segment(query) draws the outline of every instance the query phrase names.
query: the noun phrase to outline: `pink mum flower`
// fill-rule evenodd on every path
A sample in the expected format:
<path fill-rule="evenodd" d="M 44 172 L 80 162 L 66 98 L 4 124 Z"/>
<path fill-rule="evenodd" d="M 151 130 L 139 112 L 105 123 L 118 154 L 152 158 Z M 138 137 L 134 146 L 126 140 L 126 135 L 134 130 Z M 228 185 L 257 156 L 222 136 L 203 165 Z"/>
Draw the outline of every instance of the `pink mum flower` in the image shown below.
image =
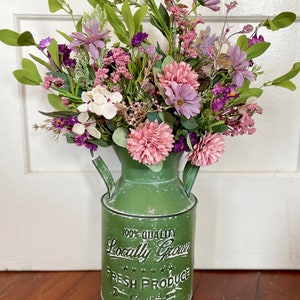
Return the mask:
<path fill-rule="evenodd" d="M 198 77 L 197 73 L 191 69 L 190 65 L 185 62 L 182 62 L 178 63 L 174 60 L 172 63 L 165 66 L 163 70 L 163 74 L 159 74 L 157 75 L 160 83 L 162 87 L 171 87 L 172 83 L 172 82 L 176 82 L 178 84 L 189 84 L 196 91 L 199 86 L 199 82 L 197 81 Z"/>
<path fill-rule="evenodd" d="M 221 134 L 219 133 L 213 134 L 209 132 L 204 136 L 200 139 L 199 143 L 198 143 L 193 147 L 193 151 L 191 152 L 187 155 L 187 159 L 194 165 L 199 166 L 207 166 L 216 163 L 224 151 L 224 140 Z"/>
<path fill-rule="evenodd" d="M 156 119 L 153 123 L 146 119 L 146 122 L 138 126 L 137 129 L 132 129 L 128 137 L 127 142 L 127 148 L 129 152 L 133 159 L 141 163 L 149 165 L 153 165 L 161 161 L 165 160 L 171 150 L 172 150 L 174 141 L 172 131 L 172 129 L 165 123 L 158 124 Z"/>

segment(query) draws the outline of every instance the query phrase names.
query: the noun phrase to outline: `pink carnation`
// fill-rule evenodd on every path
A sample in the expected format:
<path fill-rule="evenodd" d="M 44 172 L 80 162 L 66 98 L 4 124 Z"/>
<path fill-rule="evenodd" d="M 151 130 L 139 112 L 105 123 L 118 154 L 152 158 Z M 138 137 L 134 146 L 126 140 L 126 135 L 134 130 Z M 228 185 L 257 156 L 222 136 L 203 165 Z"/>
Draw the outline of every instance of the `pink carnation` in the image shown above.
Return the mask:
<path fill-rule="evenodd" d="M 187 155 L 187 159 L 192 162 L 193 165 L 200 166 L 207 166 L 216 163 L 224 151 L 224 140 L 221 134 L 219 133 L 213 134 L 209 132 L 204 136 L 200 139 L 199 143 L 195 144 L 193 148 L 193 151 L 191 152 Z"/>
<path fill-rule="evenodd" d="M 176 82 L 178 84 L 189 84 L 196 91 L 199 86 L 199 84 L 197 80 L 198 78 L 198 74 L 194 71 L 193 71 L 188 63 L 182 62 L 178 63 L 174 60 L 172 63 L 165 66 L 163 70 L 163 74 L 159 74 L 157 75 L 160 83 L 162 87 L 171 87 L 172 83 L 172 82 Z"/>
<path fill-rule="evenodd" d="M 165 123 L 158 124 L 156 119 L 153 123 L 146 119 L 146 122 L 138 126 L 137 129 L 131 129 L 131 132 L 128 137 L 127 141 L 127 145 L 128 151 L 134 160 L 136 160 L 143 164 L 152 165 L 164 160 L 172 149 L 174 141 L 172 131 L 170 127 Z"/>

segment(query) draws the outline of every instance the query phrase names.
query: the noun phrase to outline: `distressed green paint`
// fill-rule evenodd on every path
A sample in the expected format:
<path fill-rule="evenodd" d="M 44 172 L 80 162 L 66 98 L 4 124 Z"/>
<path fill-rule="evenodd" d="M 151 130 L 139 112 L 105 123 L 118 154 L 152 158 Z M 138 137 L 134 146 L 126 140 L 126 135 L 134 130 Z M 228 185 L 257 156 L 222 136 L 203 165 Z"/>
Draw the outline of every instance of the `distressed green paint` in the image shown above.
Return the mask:
<path fill-rule="evenodd" d="M 107 193 L 102 199 L 103 208 L 102 223 L 102 241 L 103 245 L 102 258 L 102 299 L 107 300 L 121 299 L 140 300 L 160 300 L 165 299 L 188 300 L 192 299 L 192 291 L 194 247 L 195 213 L 196 200 L 193 195 L 188 196 L 178 176 L 178 163 L 181 155 L 172 153 L 164 163 L 163 169 L 159 172 L 153 172 L 147 167 L 131 159 L 125 148 L 115 148 L 122 165 L 122 175 L 116 183 L 115 189 L 110 197 Z"/>

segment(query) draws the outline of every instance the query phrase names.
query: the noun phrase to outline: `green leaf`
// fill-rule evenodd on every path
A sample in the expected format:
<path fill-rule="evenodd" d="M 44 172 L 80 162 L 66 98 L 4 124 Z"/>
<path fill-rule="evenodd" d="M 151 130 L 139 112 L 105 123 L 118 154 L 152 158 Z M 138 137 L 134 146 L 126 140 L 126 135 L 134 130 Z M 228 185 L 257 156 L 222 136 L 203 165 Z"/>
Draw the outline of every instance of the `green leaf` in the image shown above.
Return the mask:
<path fill-rule="evenodd" d="M 296 14 L 295 14 L 292 12 L 283 12 L 279 14 L 272 19 L 267 19 L 259 25 L 261 26 L 265 26 L 268 29 L 274 31 L 287 27 L 294 23 L 296 19 Z"/>
<path fill-rule="evenodd" d="M 58 111 L 62 111 L 66 110 L 66 108 L 62 103 L 62 101 L 60 97 L 54 94 L 48 94 L 48 100 L 50 104 L 54 109 Z"/>
<path fill-rule="evenodd" d="M 279 29 L 287 27 L 294 23 L 296 19 L 296 14 L 292 12 L 283 12 L 274 17 L 272 21 L 278 28 Z"/>
<path fill-rule="evenodd" d="M 160 172 L 162 169 L 163 165 L 163 161 L 159 161 L 159 162 L 153 165 L 147 165 L 147 166 L 151 171 L 156 172 Z"/>
<path fill-rule="evenodd" d="M 257 57 L 261 55 L 270 47 L 271 43 L 267 42 L 260 42 L 253 45 L 249 48 L 246 50 L 247 56 L 247 60 L 250 60 Z"/>
<path fill-rule="evenodd" d="M 112 136 L 112 140 L 113 140 L 115 144 L 121 147 L 125 148 L 127 147 L 126 140 L 128 135 L 128 131 L 124 128 L 122 127 L 118 127 L 114 132 Z"/>
<path fill-rule="evenodd" d="M 30 60 L 24 58 L 22 61 L 22 70 L 17 70 L 13 72 L 13 73 L 15 77 L 20 83 L 30 85 L 39 85 L 42 83 L 42 79 L 35 64 Z"/>
<path fill-rule="evenodd" d="M 24 70 L 17 70 L 13 72 L 13 74 L 17 81 L 21 83 L 22 84 L 29 85 L 33 85 L 35 86 L 40 85 L 40 82 L 35 79 L 32 77 L 32 73 Z"/>
<path fill-rule="evenodd" d="M 187 194 L 190 195 L 191 191 L 195 181 L 200 168 L 199 166 L 192 165 L 190 161 L 187 161 L 184 168 L 182 177 L 184 188 Z"/>
<path fill-rule="evenodd" d="M 158 112 L 158 115 L 163 122 L 168 124 L 172 129 L 174 124 L 175 125 L 176 124 L 176 120 L 174 116 L 170 113 L 166 111 L 161 111 L 163 112 Z"/>
<path fill-rule="evenodd" d="M 17 41 L 18 45 L 21 46 L 29 46 L 36 45 L 35 41 L 31 33 L 32 32 L 26 31 L 22 33 L 19 37 Z"/>
<path fill-rule="evenodd" d="M 288 89 L 292 91 L 296 90 L 297 87 L 296 87 L 294 83 L 288 80 L 289 81 L 286 81 L 278 83 L 274 83 L 271 85 L 276 86 Z"/>
<path fill-rule="evenodd" d="M 159 7 L 159 11 L 162 18 L 163 21 L 164 19 L 164 22 L 168 28 L 170 25 L 170 18 L 168 13 L 164 5 L 160 4 Z"/>
<path fill-rule="evenodd" d="M 58 45 L 57 41 L 54 39 L 52 39 L 50 44 L 47 48 L 48 52 L 53 60 L 55 64 L 59 69 L 60 67 L 59 56 Z"/>
<path fill-rule="evenodd" d="M 89 140 L 89 143 L 97 145 L 101 147 L 108 147 L 112 145 L 112 143 L 107 141 L 105 141 L 101 139 L 91 139 L 93 140 Z"/>
<path fill-rule="evenodd" d="M 40 64 L 44 66 L 48 69 L 53 71 L 56 69 L 48 63 L 43 60 L 40 58 L 32 54 L 29 54 L 32 58 L 34 60 Z"/>
<path fill-rule="evenodd" d="M 59 10 L 63 9 L 63 7 L 60 1 L 58 0 L 48 0 L 48 4 L 49 10 L 52 14 L 53 13 Z"/>
<path fill-rule="evenodd" d="M 160 118 L 158 113 L 156 112 L 150 112 L 148 113 L 147 114 L 147 118 L 150 122 L 154 122 L 156 119 L 160 125 L 161 121 L 162 122 L 161 118 Z"/>
<path fill-rule="evenodd" d="M 78 32 L 82 32 L 82 27 L 83 17 L 81 17 L 77 23 L 76 26 L 76 31 Z M 66 35 L 69 37 L 70 41 L 73 40 L 68 36 L 70 35 Z"/>
<path fill-rule="evenodd" d="M 150 16 L 150 23 L 159 30 L 167 39 L 169 43 L 172 39 L 172 34 L 171 30 L 170 21 L 168 14 L 162 5 L 161 3 L 159 9 L 154 1 L 150 1 L 147 3 L 152 13 Z"/>
<path fill-rule="evenodd" d="M 68 42 L 71 42 L 72 40 L 72 38 L 67 34 L 59 30 L 56 30 L 59 34 L 65 38 Z"/>
<path fill-rule="evenodd" d="M 123 19 L 128 29 L 129 34 L 129 38 L 132 39 L 132 38 L 135 33 L 135 27 L 132 13 L 129 5 L 128 0 L 125 0 L 122 6 L 121 11 Z"/>
<path fill-rule="evenodd" d="M 194 118 L 191 118 L 187 119 L 183 117 L 180 120 L 182 125 L 184 125 L 182 126 L 188 130 L 193 130 L 197 128 L 198 126 L 198 124 Z"/>
<path fill-rule="evenodd" d="M 234 103 L 235 105 L 246 101 L 248 99 L 252 97 L 254 97 L 258 98 L 262 95 L 263 91 L 261 88 L 247 88 L 249 89 L 242 90 L 239 95 L 239 97 L 233 100 L 233 102 L 230 101 L 229 105 L 232 105 Z"/>
<path fill-rule="evenodd" d="M 241 35 L 238 39 L 237 41 L 237 45 L 244 51 L 246 51 L 248 48 L 248 39 L 246 35 Z"/>
<path fill-rule="evenodd" d="M 143 21 L 147 13 L 147 6 L 145 5 L 143 6 L 141 6 L 136 12 L 133 17 L 135 32 L 141 31 L 140 30 L 140 28 Z"/>
<path fill-rule="evenodd" d="M 170 56 L 166 56 L 165 59 L 164 59 L 161 67 L 162 69 L 167 65 L 171 64 L 174 60 L 174 58 Z"/>
<path fill-rule="evenodd" d="M 299 73 L 300 69 L 300 62 L 296 62 L 293 66 L 291 70 L 285 74 L 275 79 L 270 83 L 273 85 L 279 85 L 277 84 L 285 82 L 293 78 Z"/>
<path fill-rule="evenodd" d="M 17 41 L 20 35 L 19 33 L 8 29 L 1 29 L 0 32 L 0 41 L 5 44 L 11 46 L 18 46 L 18 45 Z"/>
<path fill-rule="evenodd" d="M 114 28 L 114 32 L 121 42 L 122 42 L 127 45 L 131 44 L 130 43 L 126 29 L 124 25 L 116 13 L 114 9 L 110 6 L 106 4 L 104 7 L 106 11 L 107 17 L 107 19 L 111 26 Z"/>

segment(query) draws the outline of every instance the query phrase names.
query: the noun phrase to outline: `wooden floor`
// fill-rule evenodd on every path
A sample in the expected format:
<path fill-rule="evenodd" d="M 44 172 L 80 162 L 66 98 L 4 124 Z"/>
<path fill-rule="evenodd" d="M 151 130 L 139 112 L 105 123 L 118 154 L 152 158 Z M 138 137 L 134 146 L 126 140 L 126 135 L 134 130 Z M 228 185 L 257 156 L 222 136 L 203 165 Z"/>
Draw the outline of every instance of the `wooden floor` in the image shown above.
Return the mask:
<path fill-rule="evenodd" d="M 300 271 L 195 271 L 194 278 L 194 295 L 193 300 L 300 300 Z M 80 271 L 68 272 L 0 272 L 0 300 L 100 300 L 100 282 L 101 272 L 97 271 Z"/>

